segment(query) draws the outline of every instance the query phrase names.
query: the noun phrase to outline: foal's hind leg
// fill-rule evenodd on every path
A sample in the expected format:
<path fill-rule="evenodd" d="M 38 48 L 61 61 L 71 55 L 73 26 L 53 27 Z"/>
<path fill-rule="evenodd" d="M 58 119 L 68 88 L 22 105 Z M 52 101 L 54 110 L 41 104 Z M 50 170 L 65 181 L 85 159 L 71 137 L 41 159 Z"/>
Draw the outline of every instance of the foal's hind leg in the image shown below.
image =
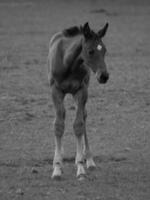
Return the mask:
<path fill-rule="evenodd" d="M 54 86 L 52 88 L 52 98 L 56 112 L 56 116 L 54 124 L 55 143 L 55 151 L 53 163 L 53 169 L 52 178 L 60 178 L 62 173 L 62 142 L 62 138 L 64 131 L 64 126 L 65 114 L 65 110 L 63 102 L 64 98 L 65 95 L 59 90 Z"/>
<path fill-rule="evenodd" d="M 84 114 L 85 106 L 87 99 L 87 88 L 83 88 L 79 90 L 74 97 L 77 104 L 77 108 L 76 117 L 74 123 L 74 130 L 76 138 L 76 157 L 75 162 L 77 166 L 77 177 L 79 177 L 85 174 L 84 163 L 83 148 L 82 143 L 83 139 L 83 135 L 85 131 L 85 125 Z"/>

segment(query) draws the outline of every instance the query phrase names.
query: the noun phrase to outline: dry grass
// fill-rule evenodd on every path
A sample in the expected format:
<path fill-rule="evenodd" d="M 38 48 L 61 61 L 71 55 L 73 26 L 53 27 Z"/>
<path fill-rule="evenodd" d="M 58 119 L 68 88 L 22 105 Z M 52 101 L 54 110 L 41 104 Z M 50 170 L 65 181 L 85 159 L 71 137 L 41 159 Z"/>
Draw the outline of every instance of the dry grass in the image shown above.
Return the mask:
<path fill-rule="evenodd" d="M 35 200 L 46 199 L 61 199 L 119 200 L 133 199 L 140 200 L 150 200 L 150 189 L 150 138 L 149 134 L 150 126 L 150 69 L 149 65 L 150 61 L 149 27 L 150 13 L 150 5 L 149 1 L 97 1 L 50 1 L 46 0 L 40 1 L 31 0 L 25 1 L 12 0 L 11 2 L 2 0 L 0 4 L 0 107 L 0 200 L 13 199 L 15 200 L 20 199 Z M 74 159 L 75 149 L 74 138 L 72 132 L 72 124 L 74 116 L 74 111 L 72 108 L 72 100 L 69 95 L 66 99 L 67 117 L 65 137 L 64 142 L 66 159 L 64 165 L 64 179 L 59 182 L 52 181 L 50 178 L 52 170 L 52 161 L 54 148 L 53 139 L 53 126 L 54 112 L 49 90 L 47 76 L 46 59 L 48 51 L 49 40 L 53 33 L 71 25 L 84 23 L 85 21 L 89 21 L 92 27 L 96 29 L 100 28 L 107 20 L 110 24 L 109 30 L 105 40 L 104 38 L 108 50 L 107 63 L 109 71 L 111 75 L 109 83 L 105 86 L 100 86 L 92 75 L 91 84 L 89 90 L 89 101 L 87 107 L 89 113 L 87 123 L 88 134 L 97 165 L 97 169 L 93 173 L 88 172 L 86 181 L 80 182 L 76 180 L 75 173 Z"/>

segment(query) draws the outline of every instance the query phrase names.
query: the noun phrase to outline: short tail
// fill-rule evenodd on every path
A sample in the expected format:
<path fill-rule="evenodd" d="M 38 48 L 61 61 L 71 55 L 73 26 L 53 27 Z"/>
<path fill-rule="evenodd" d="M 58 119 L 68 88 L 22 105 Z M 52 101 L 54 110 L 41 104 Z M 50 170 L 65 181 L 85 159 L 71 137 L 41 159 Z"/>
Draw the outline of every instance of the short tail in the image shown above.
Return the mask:
<path fill-rule="evenodd" d="M 82 26 L 78 27 L 79 26 L 74 26 L 72 27 L 71 27 L 67 29 L 66 28 L 63 32 L 63 35 L 66 37 L 73 37 L 77 35 L 82 34 Z"/>

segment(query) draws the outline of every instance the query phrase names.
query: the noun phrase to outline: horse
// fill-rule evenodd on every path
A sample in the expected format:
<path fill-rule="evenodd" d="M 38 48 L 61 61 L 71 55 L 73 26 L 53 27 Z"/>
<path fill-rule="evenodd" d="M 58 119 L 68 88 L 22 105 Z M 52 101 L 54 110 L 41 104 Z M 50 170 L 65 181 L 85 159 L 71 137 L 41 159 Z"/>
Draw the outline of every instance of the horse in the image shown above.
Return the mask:
<path fill-rule="evenodd" d="M 76 139 L 76 152 L 75 163 L 77 167 L 76 177 L 85 177 L 86 173 L 84 166 L 85 162 L 88 169 L 92 169 L 96 167 L 90 148 L 87 136 L 86 129 L 86 119 L 87 117 L 86 104 L 88 97 L 88 89 L 91 71 L 93 71 L 96 76 L 97 81 L 102 84 L 104 84 L 109 80 L 109 75 L 104 58 L 105 59 L 106 47 L 102 40 L 106 33 L 108 28 L 108 23 L 105 24 L 103 28 L 96 32 L 90 28 L 88 21 L 82 26 L 74 26 L 66 29 L 53 35 L 50 41 L 48 59 L 48 74 L 49 82 L 51 89 L 52 100 L 56 114 L 54 122 L 54 131 L 55 149 L 53 162 L 53 166 L 52 179 L 60 179 L 62 176 L 63 163 L 62 142 L 62 137 L 64 132 L 65 124 L 65 115 L 64 98 L 68 93 L 72 95 L 75 101 L 76 109 L 76 116 L 73 124 L 73 128 Z"/>

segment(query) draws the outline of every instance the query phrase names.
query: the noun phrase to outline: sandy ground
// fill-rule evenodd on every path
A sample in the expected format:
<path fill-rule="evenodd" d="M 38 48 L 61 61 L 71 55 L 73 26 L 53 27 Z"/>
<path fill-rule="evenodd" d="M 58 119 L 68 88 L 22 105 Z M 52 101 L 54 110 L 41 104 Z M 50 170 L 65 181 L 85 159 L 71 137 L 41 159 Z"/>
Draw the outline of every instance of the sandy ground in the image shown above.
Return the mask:
<path fill-rule="evenodd" d="M 0 200 L 16 200 L 20 199 L 29 200 L 45 200 L 49 199 L 60 200 L 150 200 L 150 45 L 149 41 L 150 31 L 150 1 L 144 1 L 94 0 L 88 1 L 82 0 L 72 1 L 66 0 L 62 1 L 30 0 L 25 1 L 21 0 L 0 0 Z M 99 85 L 96 81 L 94 76 L 91 77 L 91 83 L 89 89 L 89 100 L 87 106 L 88 113 L 87 128 L 89 139 L 97 166 L 96 170 L 91 172 L 87 172 L 87 178 L 83 181 L 78 181 L 75 176 L 76 170 L 74 163 L 75 147 L 75 140 L 73 135 L 72 126 L 75 113 L 71 97 L 67 95 L 66 100 L 67 115 L 64 141 L 65 151 L 64 173 L 62 181 L 55 181 L 51 180 L 52 167 L 52 160 L 54 151 L 53 134 L 53 128 L 54 112 L 47 77 L 47 69 L 46 62 L 48 51 L 49 41 L 52 35 L 56 32 L 72 25 L 79 25 L 88 21 L 93 29 L 98 29 L 103 26 L 107 20 L 110 24 L 109 31 L 104 39 L 108 52 L 106 59 L 110 75 L 111 74 L 109 82 L 105 86 Z"/>

